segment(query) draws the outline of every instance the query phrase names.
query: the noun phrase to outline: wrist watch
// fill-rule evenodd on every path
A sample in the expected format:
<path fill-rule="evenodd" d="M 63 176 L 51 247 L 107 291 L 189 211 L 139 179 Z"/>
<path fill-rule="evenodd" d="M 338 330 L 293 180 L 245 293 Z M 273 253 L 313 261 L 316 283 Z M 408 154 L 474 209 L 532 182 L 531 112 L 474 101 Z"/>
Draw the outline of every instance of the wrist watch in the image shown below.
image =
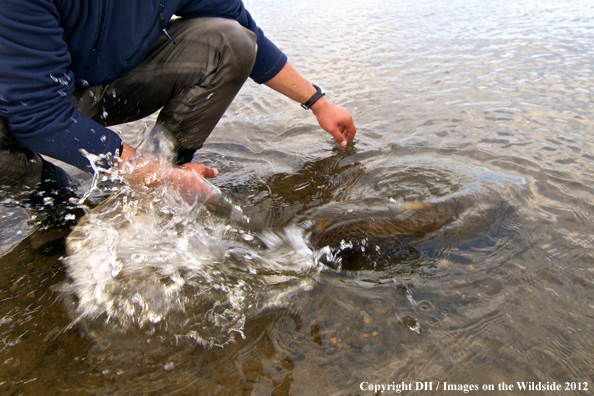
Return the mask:
<path fill-rule="evenodd" d="M 323 96 L 325 95 L 325 92 L 322 87 L 319 86 L 315 84 L 312 84 L 315 89 L 317 90 L 315 94 L 305 103 L 301 104 L 301 105 L 305 110 L 309 110 L 313 104 L 317 101 Z"/>

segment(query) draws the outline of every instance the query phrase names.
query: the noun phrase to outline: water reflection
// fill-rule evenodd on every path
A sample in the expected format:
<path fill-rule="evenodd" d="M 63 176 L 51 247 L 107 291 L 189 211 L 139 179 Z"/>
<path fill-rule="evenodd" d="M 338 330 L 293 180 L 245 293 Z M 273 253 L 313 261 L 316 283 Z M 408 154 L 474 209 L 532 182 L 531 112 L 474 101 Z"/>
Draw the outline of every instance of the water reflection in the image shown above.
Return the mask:
<path fill-rule="evenodd" d="M 434 198 L 433 202 L 398 202 L 390 196 L 351 200 L 336 198 L 361 195 L 369 183 L 378 187 L 378 173 L 364 172 L 366 162 L 391 158 L 391 150 L 380 152 L 360 162 L 352 160 L 358 151 L 339 148 L 330 157 L 305 163 L 295 174 L 281 174 L 249 187 L 254 207 L 266 207 L 266 201 L 283 209 L 263 216 L 260 225 L 234 222 L 211 214 L 199 203 L 191 205 L 176 200 L 168 190 L 153 190 L 144 194 L 123 188 L 88 215 L 68 239 L 68 256 L 64 260 L 70 280 L 59 288 L 73 298 L 67 299 L 76 325 L 95 341 L 96 366 L 109 377 L 113 375 L 112 363 L 117 373 L 133 363 L 141 365 L 151 373 L 162 369 L 182 381 L 188 381 L 182 368 L 198 349 L 208 356 L 211 347 L 226 345 L 223 360 L 245 356 L 247 366 L 265 364 L 257 351 L 272 343 L 269 365 L 285 373 L 281 378 L 257 367 L 257 378 L 267 378 L 282 389 L 289 389 L 291 367 L 304 358 L 296 348 L 282 357 L 287 334 L 280 332 L 275 317 L 291 311 L 297 339 L 311 340 L 331 366 L 344 367 L 358 352 L 384 354 L 384 343 L 404 330 L 419 335 L 430 329 L 468 327 L 468 320 L 451 322 L 451 317 L 474 318 L 488 316 L 498 311 L 502 294 L 501 284 L 483 277 L 449 280 L 453 273 L 473 266 L 462 257 L 468 254 L 465 244 L 491 254 L 494 246 L 508 244 L 510 236 L 500 229 L 507 227 L 516 191 L 522 191 L 522 185 L 509 184 L 507 175 L 494 172 L 476 171 L 483 180 L 466 175 L 474 183 L 458 185 L 458 193 Z M 444 192 L 452 179 L 462 179 L 442 168 L 439 178 L 416 178 L 417 168 L 399 173 L 402 180 L 424 180 L 423 189 Z M 436 289 L 414 286 L 419 276 L 428 285 L 441 282 Z M 140 364 L 135 349 L 152 358 Z M 297 180 L 303 181 L 297 192 L 287 187 Z M 322 300 L 327 307 L 322 313 L 315 308 Z M 250 378 L 251 369 L 244 367 L 241 375 Z M 134 383 L 145 375 L 133 371 Z M 187 386 L 196 386 L 202 380 L 193 380 Z M 337 323 L 349 322 L 345 331 Z M 313 196 L 318 199 L 314 206 L 308 200 Z M 476 264 L 477 250 L 471 262 Z"/>
<path fill-rule="evenodd" d="M 241 273 L 253 292 L 287 290 L 286 284 L 257 283 L 254 279 L 270 278 L 274 271 L 263 271 L 261 263 L 301 263 L 294 241 L 306 241 L 314 221 L 342 211 L 337 208 L 363 209 L 391 202 L 432 202 L 491 187 L 505 203 L 468 227 L 433 232 L 409 245 L 392 239 L 392 258 L 353 255 L 354 272 L 330 267 L 291 273 L 291 278 L 312 282 L 244 319 L 243 338 L 237 333 L 234 344 L 208 350 L 189 337 L 173 337 L 165 330 L 114 333 L 99 326 L 86 339 L 78 325 L 66 331 L 71 319 L 51 287 L 67 279 L 59 247 L 43 256 L 26 241 L 14 236 L 11 227 L 26 229 L 19 220 L 11 217 L 1 236 L 12 244 L 0 260 L 0 390 L 4 393 L 47 393 L 68 388 L 72 393 L 119 394 L 356 394 L 362 381 L 381 383 L 427 381 L 487 384 L 521 381 L 594 381 L 592 350 L 592 247 L 591 224 L 594 216 L 592 124 L 592 35 L 593 5 L 586 1 L 534 1 L 522 3 L 503 1 L 490 2 L 421 1 L 324 4 L 261 1 L 247 5 L 254 17 L 306 75 L 324 86 L 333 100 L 352 111 L 360 132 L 353 147 L 335 149 L 302 110 L 251 84 L 244 88 L 199 157 L 220 169 L 217 185 L 254 219 L 253 228 L 228 232 L 223 251 L 233 245 L 225 270 L 240 268 L 246 252 L 258 252 L 257 276 Z M 260 237 L 265 227 L 278 237 L 274 255 Z M 205 307 L 193 306 L 177 318 L 190 317 Z"/>
<path fill-rule="evenodd" d="M 297 216 L 309 209 L 334 201 L 342 201 L 352 193 L 353 188 L 359 179 L 367 172 L 361 162 L 350 160 L 358 151 L 355 145 L 345 147 L 335 147 L 320 159 L 305 162 L 301 168 L 291 173 L 279 172 L 262 181 L 248 185 L 243 190 L 236 186 L 225 190 L 243 209 L 245 213 L 250 219 L 255 229 L 264 225 L 269 228 L 283 228 Z"/>

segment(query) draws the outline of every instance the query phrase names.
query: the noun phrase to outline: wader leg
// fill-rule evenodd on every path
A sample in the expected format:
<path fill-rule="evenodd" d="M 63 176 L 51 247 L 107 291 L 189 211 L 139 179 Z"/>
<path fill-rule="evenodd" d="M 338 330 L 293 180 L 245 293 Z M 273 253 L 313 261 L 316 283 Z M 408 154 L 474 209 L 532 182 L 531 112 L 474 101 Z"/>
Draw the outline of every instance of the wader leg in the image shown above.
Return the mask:
<path fill-rule="evenodd" d="M 37 185 L 41 181 L 42 175 L 42 160 L 40 156 L 21 146 L 17 143 L 9 132 L 7 123 L 4 118 L 0 117 L 0 197 L 3 199 L 8 199 L 17 201 L 27 197 L 34 191 Z"/>
<path fill-rule="evenodd" d="M 76 106 L 86 115 L 107 126 L 138 120 L 162 109 L 156 122 L 175 138 L 178 149 L 178 164 L 191 161 L 195 151 L 202 146 L 248 77 L 253 67 L 257 50 L 255 34 L 239 25 L 236 21 L 218 18 L 173 19 L 166 28 L 176 44 L 163 35 L 142 63 L 123 77 L 104 87 L 93 87 L 76 92 L 74 99 Z"/>
<path fill-rule="evenodd" d="M 69 206 L 69 198 L 76 196 L 74 192 L 76 184 L 70 176 L 62 169 L 45 160 L 39 155 L 18 144 L 9 132 L 7 123 L 4 118 L 0 117 L 0 199 L 5 203 L 20 205 L 28 208 L 44 223 L 43 227 L 64 225 L 68 222 L 63 218 Z"/>
<path fill-rule="evenodd" d="M 162 108 L 157 122 L 172 134 L 178 146 L 178 164 L 191 161 L 196 150 L 200 148 L 232 101 L 252 70 L 256 54 L 256 35 L 235 21 L 219 18 L 173 19 L 166 28 L 176 44 L 163 35 L 140 65 L 119 79 L 103 87 L 78 88 L 71 98 L 81 113 L 107 126 L 133 121 L 143 118 Z M 0 116 L 0 198 L 25 201 L 27 205 L 43 211 L 66 201 L 73 195 L 71 190 L 72 180 L 65 171 L 44 160 L 41 156 L 19 145 L 9 133 L 7 123 Z"/>

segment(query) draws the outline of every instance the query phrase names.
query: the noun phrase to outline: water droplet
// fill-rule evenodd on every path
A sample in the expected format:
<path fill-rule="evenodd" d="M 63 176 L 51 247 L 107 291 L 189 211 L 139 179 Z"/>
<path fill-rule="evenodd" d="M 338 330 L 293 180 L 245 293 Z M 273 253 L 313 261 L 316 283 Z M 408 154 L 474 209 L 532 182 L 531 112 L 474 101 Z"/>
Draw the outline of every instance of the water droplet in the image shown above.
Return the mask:
<path fill-rule="evenodd" d="M 60 84 L 63 86 L 68 86 L 70 82 L 70 76 L 67 74 L 63 74 L 65 75 L 61 77 L 57 77 L 52 74 L 50 74 L 50 78 L 55 82 L 59 83 Z"/>
<path fill-rule="evenodd" d="M 434 312 L 436 309 L 434 305 L 429 301 L 427 300 L 423 300 L 418 303 L 418 309 L 423 312 Z"/>
<path fill-rule="evenodd" d="M 151 323 L 158 323 L 162 320 L 162 316 L 153 312 L 152 312 L 148 314 L 148 318 Z"/>
<path fill-rule="evenodd" d="M 429 319 L 429 324 L 431 327 L 435 327 L 435 328 L 443 326 L 441 320 L 434 316 L 431 316 Z"/>
<path fill-rule="evenodd" d="M 112 262 L 112 271 L 111 273 L 112 277 L 115 277 L 119 274 L 123 267 L 123 263 L 119 260 L 115 260 L 117 261 Z"/>
<path fill-rule="evenodd" d="M 420 334 L 421 330 L 420 328 L 420 324 L 415 318 L 408 316 L 402 319 L 402 324 L 408 328 L 412 331 L 418 334 Z"/>

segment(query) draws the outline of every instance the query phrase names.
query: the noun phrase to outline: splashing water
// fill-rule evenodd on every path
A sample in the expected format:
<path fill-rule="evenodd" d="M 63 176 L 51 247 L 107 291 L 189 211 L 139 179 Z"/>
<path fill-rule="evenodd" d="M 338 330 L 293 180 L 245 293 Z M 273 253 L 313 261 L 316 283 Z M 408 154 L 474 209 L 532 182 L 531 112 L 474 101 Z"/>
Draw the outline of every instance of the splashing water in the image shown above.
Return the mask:
<path fill-rule="evenodd" d="M 165 332 L 178 338 L 190 338 L 205 346 L 222 345 L 233 340 L 232 333 L 242 333 L 247 319 L 272 306 L 284 306 L 290 302 L 290 295 L 312 287 L 321 269 L 381 269 L 399 257 L 408 258 L 419 255 L 412 244 L 410 248 L 399 242 L 418 238 L 438 231 L 445 235 L 451 230 L 468 230 L 497 210 L 505 207 L 503 198 L 490 189 L 470 190 L 434 202 L 418 203 L 397 203 L 381 199 L 373 205 L 367 202 L 363 211 L 359 203 L 330 205 L 325 211 L 318 207 L 318 215 L 327 214 L 315 223 L 308 219 L 287 227 L 281 232 L 270 230 L 254 232 L 242 210 L 224 197 L 218 189 L 196 174 L 205 188 L 193 195 L 180 191 L 173 183 L 161 182 L 156 188 L 132 187 L 124 181 L 140 167 L 158 163 L 158 175 L 167 175 L 172 168 L 173 146 L 165 133 L 154 131 L 136 150 L 142 155 L 129 163 L 111 168 L 109 175 L 100 165 L 110 159 L 89 156 L 96 172 L 91 190 L 100 190 L 99 181 L 107 179 L 120 183 L 103 203 L 88 213 L 68 238 L 65 263 L 71 280 L 59 289 L 72 300 L 74 323 L 103 324 L 108 330 L 123 331 L 134 329 Z"/>
<path fill-rule="evenodd" d="M 189 201 L 166 182 L 155 188 L 133 188 L 125 184 L 112 188 L 112 195 L 84 217 L 67 239 L 67 257 L 63 258 L 70 279 L 58 288 L 72 302 L 74 322 L 119 332 L 135 328 L 163 331 L 178 337 L 192 338 L 205 346 L 221 345 L 231 341 L 233 332 L 241 333 L 248 318 L 269 307 L 287 303 L 289 294 L 311 287 L 320 268 L 303 238 L 303 230 L 290 229 L 274 241 L 268 240 L 268 249 L 263 249 L 253 242 L 256 238 L 242 226 L 247 222 L 240 209 L 224 198 L 216 187 L 204 181 L 210 189 L 208 193 Z M 143 153 L 155 156 L 164 168 L 170 166 L 170 145 L 162 133 L 140 147 Z M 100 176 L 99 158 L 91 157 L 97 172 L 92 189 L 98 189 L 98 181 L 107 179 L 119 181 L 131 168 L 114 169 L 109 176 Z"/>

